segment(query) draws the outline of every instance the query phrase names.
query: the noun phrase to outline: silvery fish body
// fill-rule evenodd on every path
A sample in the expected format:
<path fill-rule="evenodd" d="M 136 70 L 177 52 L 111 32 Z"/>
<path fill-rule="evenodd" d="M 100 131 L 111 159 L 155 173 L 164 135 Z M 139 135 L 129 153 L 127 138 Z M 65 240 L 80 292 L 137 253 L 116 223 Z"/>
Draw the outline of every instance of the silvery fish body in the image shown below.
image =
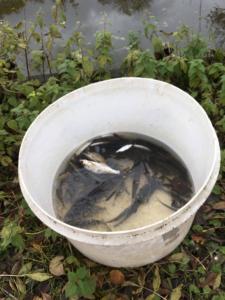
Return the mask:
<path fill-rule="evenodd" d="M 97 174 L 120 174 L 120 171 L 118 170 L 113 169 L 109 166 L 104 163 L 101 163 L 88 160 L 82 159 L 84 160 L 80 160 L 80 161 L 86 169 Z"/>
<path fill-rule="evenodd" d="M 86 158 L 89 158 L 87 159 L 95 162 L 104 163 L 105 161 L 104 157 L 98 153 L 90 152 L 86 153 L 85 154 Z"/>

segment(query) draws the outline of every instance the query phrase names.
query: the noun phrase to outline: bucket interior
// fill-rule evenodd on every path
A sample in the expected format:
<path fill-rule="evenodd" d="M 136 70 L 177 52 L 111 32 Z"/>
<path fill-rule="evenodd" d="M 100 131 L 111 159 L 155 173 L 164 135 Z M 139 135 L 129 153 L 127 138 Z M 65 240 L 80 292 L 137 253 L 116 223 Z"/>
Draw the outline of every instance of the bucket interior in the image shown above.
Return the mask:
<path fill-rule="evenodd" d="M 26 134 L 21 147 L 19 165 L 21 178 L 32 199 L 44 210 L 50 215 L 55 216 L 52 200 L 52 191 L 55 174 L 65 157 L 84 142 L 94 137 L 114 132 L 134 132 L 152 137 L 164 143 L 174 150 L 183 160 L 191 174 L 196 192 L 203 186 L 212 169 L 215 155 L 215 140 L 213 128 L 202 108 L 190 96 L 171 85 L 156 80 L 127 78 L 106 81 L 80 89 L 65 96 L 46 109 L 35 121 Z"/>

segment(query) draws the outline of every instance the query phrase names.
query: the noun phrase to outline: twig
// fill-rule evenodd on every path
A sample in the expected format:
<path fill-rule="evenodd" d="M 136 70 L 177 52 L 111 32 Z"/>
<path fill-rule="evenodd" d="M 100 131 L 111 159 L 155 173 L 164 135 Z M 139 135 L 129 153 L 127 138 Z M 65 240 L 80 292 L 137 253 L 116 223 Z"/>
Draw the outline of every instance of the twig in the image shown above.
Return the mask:
<path fill-rule="evenodd" d="M 143 286 L 139 285 L 135 283 L 132 283 L 132 285 L 146 290 L 150 292 L 164 300 L 166 300 L 168 299 L 164 297 L 159 294 L 153 290 L 149 288 L 147 288 Z"/>
<path fill-rule="evenodd" d="M 0 277 L 17 277 L 17 278 L 21 277 L 25 277 L 30 274 L 0 274 Z"/>
<path fill-rule="evenodd" d="M 218 229 L 225 229 L 225 226 L 221 226 L 223 227 L 215 227 L 203 230 L 201 231 L 204 232 L 205 232 Z"/>
<path fill-rule="evenodd" d="M 27 29 L 26 25 L 27 21 L 26 16 L 26 12 L 24 8 L 24 17 L 25 21 L 24 26 L 24 31 L 23 35 L 24 39 L 26 42 L 26 46 L 27 48 L 24 49 L 25 56 L 25 60 L 27 73 L 28 78 L 30 81 L 30 73 L 29 66 L 28 53 L 27 49 L 28 49 L 28 44 L 27 33 Z"/>
<path fill-rule="evenodd" d="M 9 292 L 3 288 L 1 288 L 1 291 L 12 298 L 13 299 L 17 300 L 17 298 Z"/>
<path fill-rule="evenodd" d="M 44 232 L 45 230 L 46 229 L 36 232 L 27 232 L 24 234 L 29 235 L 36 235 Z"/>
<path fill-rule="evenodd" d="M 198 258 L 193 255 L 191 256 L 202 266 L 205 271 L 207 270 L 205 266 L 203 264 Z"/>

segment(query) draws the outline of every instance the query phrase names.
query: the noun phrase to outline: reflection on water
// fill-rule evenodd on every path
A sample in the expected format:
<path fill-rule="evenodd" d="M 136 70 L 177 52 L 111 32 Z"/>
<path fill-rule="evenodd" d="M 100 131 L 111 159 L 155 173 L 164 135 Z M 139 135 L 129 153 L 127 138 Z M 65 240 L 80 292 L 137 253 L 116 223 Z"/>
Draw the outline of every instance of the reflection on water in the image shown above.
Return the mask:
<path fill-rule="evenodd" d="M 12 14 L 10 13 L 17 13 L 30 1 L 26 0 L 1 0 L 0 3 L 0 16 Z M 44 0 L 36 0 L 36 2 L 43 3 L 44 3 Z"/>
<path fill-rule="evenodd" d="M 184 24 L 190 27 L 196 32 L 200 32 L 205 36 L 209 36 L 209 29 L 210 23 L 217 38 L 217 42 L 225 40 L 225 25 L 224 20 L 225 0 L 62 0 L 67 20 L 67 26 L 62 33 L 65 41 L 75 31 L 77 21 L 81 21 L 79 29 L 83 34 L 89 44 L 93 44 L 96 32 L 103 29 L 102 19 L 103 11 L 107 19 L 107 30 L 112 31 L 113 37 L 114 55 L 118 57 L 118 64 L 126 45 L 123 39 L 114 37 L 127 37 L 130 31 L 138 32 L 142 47 L 145 48 L 149 47 L 149 41 L 146 40 L 143 33 L 143 19 L 148 15 L 156 16 L 155 21 L 162 32 L 171 32 L 176 31 L 178 27 Z M 0 18 L 8 20 L 13 26 L 25 18 L 27 22 L 33 21 L 38 11 L 42 10 L 45 16 L 45 21 L 47 25 L 52 23 L 51 8 L 56 0 L 0 0 Z M 60 39 L 59 43 L 63 43 Z"/>
<path fill-rule="evenodd" d="M 211 24 L 211 28 L 212 30 L 219 39 L 221 44 L 224 42 L 225 42 L 225 8 L 218 7 L 214 7 L 216 8 L 212 9 L 208 16 L 210 20 Z"/>
<path fill-rule="evenodd" d="M 13 12 L 16 12 L 26 5 L 26 0 L 3 0 L 1 1 L 0 2 L 0 15 L 5 15 L 9 14 Z"/>
<path fill-rule="evenodd" d="M 103 11 L 106 15 L 111 25 L 109 29 L 113 34 L 118 35 L 127 36 L 129 31 L 143 32 L 143 26 L 142 22 L 145 14 L 150 14 L 155 16 L 158 21 L 160 29 L 171 31 L 175 31 L 177 27 L 183 24 L 190 26 L 196 33 L 200 31 L 207 36 L 209 21 L 205 18 L 209 15 L 215 30 L 219 32 L 219 36 L 223 32 L 224 24 L 224 20 L 225 0 L 62 0 L 67 18 L 68 27 L 63 33 L 66 39 L 71 32 L 77 20 L 81 21 L 81 29 L 86 37 L 91 42 L 93 38 L 93 34 L 102 28 L 101 21 Z M 0 17 L 7 20 L 14 25 L 26 17 L 28 21 L 34 19 L 36 13 L 40 9 L 46 14 L 46 23 L 51 23 L 51 8 L 55 1 L 53 0 L 0 0 Z"/>
<path fill-rule="evenodd" d="M 149 9 L 150 7 L 150 2 L 151 4 L 152 0 L 98 0 L 102 5 L 106 5 L 107 4 L 123 13 L 127 15 L 132 15 L 133 12 L 138 11 L 142 11 L 145 9 Z"/>

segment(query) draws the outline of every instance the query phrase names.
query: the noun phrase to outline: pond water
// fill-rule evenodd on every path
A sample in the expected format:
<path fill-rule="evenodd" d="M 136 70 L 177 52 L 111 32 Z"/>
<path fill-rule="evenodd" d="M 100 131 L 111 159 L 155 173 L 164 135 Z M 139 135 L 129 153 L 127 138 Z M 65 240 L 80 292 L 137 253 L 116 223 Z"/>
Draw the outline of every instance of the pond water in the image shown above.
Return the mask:
<path fill-rule="evenodd" d="M 118 57 L 119 62 L 126 44 L 125 39 L 130 31 L 140 32 L 140 37 L 142 45 L 145 49 L 149 46 L 149 42 L 144 38 L 143 29 L 143 21 L 147 16 L 152 15 L 156 17 L 155 19 L 160 29 L 166 32 L 175 31 L 180 25 L 184 24 L 189 26 L 196 32 L 201 32 L 205 37 L 212 33 L 216 38 L 217 45 L 221 46 L 225 41 L 225 0 L 63 0 L 67 21 L 67 27 L 63 32 L 63 37 L 66 39 L 74 30 L 77 26 L 77 22 L 80 21 L 79 30 L 82 31 L 88 43 L 92 44 L 95 32 L 99 30 L 103 29 L 103 15 L 106 15 L 106 27 L 113 33 L 114 37 L 113 43 L 114 47 L 114 56 Z M 11 24 L 15 24 L 20 21 L 25 19 L 28 21 L 34 20 L 36 13 L 41 9 L 45 15 L 45 19 L 47 24 L 52 22 L 51 15 L 51 8 L 54 3 L 54 0 L 0 0 L 0 19 L 8 20 Z"/>

